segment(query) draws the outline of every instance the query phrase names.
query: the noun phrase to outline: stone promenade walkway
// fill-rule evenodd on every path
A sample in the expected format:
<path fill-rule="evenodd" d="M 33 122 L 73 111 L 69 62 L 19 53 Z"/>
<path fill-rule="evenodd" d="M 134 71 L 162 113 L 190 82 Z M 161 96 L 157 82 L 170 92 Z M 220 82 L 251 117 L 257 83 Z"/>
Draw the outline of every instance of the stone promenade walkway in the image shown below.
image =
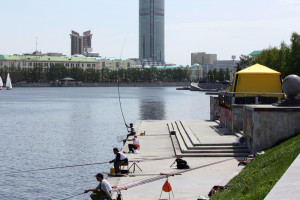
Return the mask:
<path fill-rule="evenodd" d="M 109 177 L 108 179 L 112 185 L 118 185 L 118 187 L 126 186 L 142 182 L 154 177 L 159 177 L 161 172 L 164 173 L 176 172 L 181 173 L 183 170 L 176 169 L 176 165 L 175 163 L 171 169 L 170 166 L 175 160 L 174 155 L 174 151 L 167 126 L 170 121 L 138 121 L 136 124 L 137 133 L 146 131 L 146 136 L 138 136 L 141 148 L 139 154 L 127 154 L 130 161 L 137 160 L 145 160 L 137 163 L 142 170 L 136 169 L 135 173 L 125 177 Z M 182 159 L 187 160 L 189 167 L 198 168 L 169 178 L 169 181 L 173 189 L 174 197 L 173 198 L 171 193 L 171 199 L 183 199 L 187 200 L 191 199 L 196 200 L 199 195 L 207 195 L 211 188 L 215 185 L 224 185 L 243 168 L 238 166 L 238 162 L 236 158 L 220 157 L 186 157 Z M 121 192 L 124 199 L 137 200 L 145 199 L 146 200 L 159 199 L 163 184 L 167 180 L 164 178 L 156 181 L 130 188 Z M 212 132 L 208 135 L 207 130 L 211 131 L 210 127 L 218 124 L 214 122 L 206 122 L 201 120 L 197 121 L 184 121 L 191 129 L 199 134 L 203 131 L 205 142 L 209 142 L 213 143 L 217 141 L 224 141 L 224 139 L 220 139 L 221 135 Z M 169 194 L 163 192 L 161 199 L 168 199 Z M 226 141 L 230 142 L 235 140 L 235 138 L 226 137 Z M 122 151 L 128 151 L 127 142 Z M 201 136 L 197 136 L 201 141 Z M 217 164 L 213 163 L 220 162 Z"/>

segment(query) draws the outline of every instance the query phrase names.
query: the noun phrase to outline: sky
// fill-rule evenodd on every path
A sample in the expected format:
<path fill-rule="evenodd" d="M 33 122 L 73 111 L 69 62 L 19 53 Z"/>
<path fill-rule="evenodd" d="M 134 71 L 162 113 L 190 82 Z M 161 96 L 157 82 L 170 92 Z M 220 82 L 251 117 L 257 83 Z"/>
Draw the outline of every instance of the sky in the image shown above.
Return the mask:
<path fill-rule="evenodd" d="M 247 55 L 256 50 L 260 50 L 279 45 L 283 41 L 290 45 L 290 37 L 293 32 L 300 34 L 300 0 L 165 0 L 165 62 L 180 65 L 190 65 L 191 60 L 190 56 L 192 52 L 204 52 L 217 55 L 218 60 L 230 60 L 233 54 L 238 58 L 241 54 Z M 87 1 L 71 0 L 1 0 L 0 17 L 0 53 L 5 55 L 29 53 L 36 50 L 36 37 L 37 39 L 37 50 L 44 52 L 59 52 L 70 57 L 71 45 L 70 34 L 72 30 L 82 33 L 90 29 L 93 35 L 92 46 L 94 52 L 99 52 L 102 57 L 138 58 L 138 11 L 139 0 L 91 0 Z"/>

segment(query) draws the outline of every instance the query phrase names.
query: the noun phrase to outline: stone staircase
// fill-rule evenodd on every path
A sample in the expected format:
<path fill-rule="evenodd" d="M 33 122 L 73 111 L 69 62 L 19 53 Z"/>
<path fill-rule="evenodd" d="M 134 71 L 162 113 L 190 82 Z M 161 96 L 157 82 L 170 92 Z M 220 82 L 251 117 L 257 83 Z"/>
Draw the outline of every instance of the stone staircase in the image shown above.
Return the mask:
<path fill-rule="evenodd" d="M 172 142 L 174 150 L 175 156 L 190 157 L 246 157 L 250 154 L 247 146 L 243 146 L 236 143 L 202 143 L 199 139 L 186 124 L 182 121 L 174 121 L 167 124 Z M 221 135 L 217 137 L 222 137 Z"/>

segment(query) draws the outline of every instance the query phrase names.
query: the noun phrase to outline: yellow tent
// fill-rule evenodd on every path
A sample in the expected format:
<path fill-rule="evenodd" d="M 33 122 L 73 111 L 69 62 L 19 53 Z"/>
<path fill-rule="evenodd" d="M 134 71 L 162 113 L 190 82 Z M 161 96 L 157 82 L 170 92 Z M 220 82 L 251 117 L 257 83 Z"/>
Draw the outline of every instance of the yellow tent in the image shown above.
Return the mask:
<path fill-rule="evenodd" d="M 259 64 L 254 64 L 256 65 L 251 66 L 236 73 L 235 72 L 234 79 L 232 88 L 232 92 L 243 93 L 265 93 L 263 94 L 235 94 L 235 97 L 246 97 L 244 96 L 251 97 L 255 96 L 276 97 L 282 97 L 282 95 L 277 94 L 265 94 L 268 93 L 282 93 L 281 83 L 282 85 L 281 73 Z"/>

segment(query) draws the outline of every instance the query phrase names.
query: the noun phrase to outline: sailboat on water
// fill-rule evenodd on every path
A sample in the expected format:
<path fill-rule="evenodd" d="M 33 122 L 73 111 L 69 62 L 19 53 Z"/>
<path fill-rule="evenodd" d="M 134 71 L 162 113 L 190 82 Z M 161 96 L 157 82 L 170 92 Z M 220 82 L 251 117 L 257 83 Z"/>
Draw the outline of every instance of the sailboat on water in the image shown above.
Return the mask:
<path fill-rule="evenodd" d="M 7 90 L 11 90 L 12 88 L 11 80 L 8 72 L 6 82 L 6 88 Z"/>
<path fill-rule="evenodd" d="M 2 90 L 3 84 L 2 78 L 0 76 L 0 90 Z"/>

